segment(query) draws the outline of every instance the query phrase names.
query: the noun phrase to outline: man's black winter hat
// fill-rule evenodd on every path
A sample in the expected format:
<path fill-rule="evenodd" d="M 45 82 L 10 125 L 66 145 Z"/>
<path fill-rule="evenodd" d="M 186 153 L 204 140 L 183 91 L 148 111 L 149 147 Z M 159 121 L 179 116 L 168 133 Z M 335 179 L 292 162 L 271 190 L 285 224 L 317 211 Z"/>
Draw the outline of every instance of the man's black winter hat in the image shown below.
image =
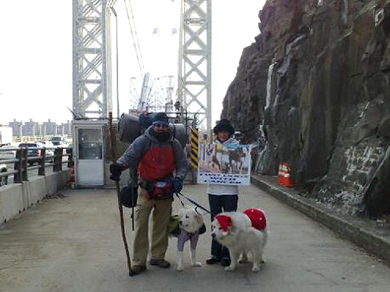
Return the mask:
<path fill-rule="evenodd" d="M 221 119 L 218 123 L 214 128 L 213 130 L 215 134 L 217 134 L 222 131 L 226 131 L 229 132 L 230 135 L 233 135 L 235 132 L 235 130 L 231 123 L 228 119 Z"/>
<path fill-rule="evenodd" d="M 153 117 L 153 122 L 162 121 L 167 123 L 169 122 L 167 114 L 163 112 L 158 112 L 160 113 L 155 113 Z"/>

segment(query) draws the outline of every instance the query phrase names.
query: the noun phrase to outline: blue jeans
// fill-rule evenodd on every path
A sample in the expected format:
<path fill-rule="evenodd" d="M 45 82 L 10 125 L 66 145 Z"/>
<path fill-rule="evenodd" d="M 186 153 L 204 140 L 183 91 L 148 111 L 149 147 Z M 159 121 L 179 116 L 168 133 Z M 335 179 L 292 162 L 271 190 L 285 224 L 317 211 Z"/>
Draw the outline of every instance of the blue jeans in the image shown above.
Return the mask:
<path fill-rule="evenodd" d="M 214 195 L 208 194 L 211 216 L 211 221 L 213 221 L 215 215 L 217 215 L 222 212 L 228 212 L 237 211 L 238 201 L 238 195 Z M 211 255 L 218 259 L 224 258 L 222 259 L 230 259 L 229 250 L 218 243 L 216 240 L 212 239 L 211 250 Z"/>

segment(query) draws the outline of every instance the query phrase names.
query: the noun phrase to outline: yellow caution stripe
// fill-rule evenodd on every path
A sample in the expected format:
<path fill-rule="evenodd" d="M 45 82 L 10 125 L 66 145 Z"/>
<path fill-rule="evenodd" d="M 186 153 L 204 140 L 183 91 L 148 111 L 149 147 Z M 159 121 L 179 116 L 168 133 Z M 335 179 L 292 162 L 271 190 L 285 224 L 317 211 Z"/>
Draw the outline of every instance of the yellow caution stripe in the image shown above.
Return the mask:
<path fill-rule="evenodd" d="M 191 128 L 190 139 L 191 152 L 190 155 L 190 167 L 193 169 L 197 169 L 198 165 L 198 145 L 199 141 L 198 136 L 198 129 L 194 128 Z"/>

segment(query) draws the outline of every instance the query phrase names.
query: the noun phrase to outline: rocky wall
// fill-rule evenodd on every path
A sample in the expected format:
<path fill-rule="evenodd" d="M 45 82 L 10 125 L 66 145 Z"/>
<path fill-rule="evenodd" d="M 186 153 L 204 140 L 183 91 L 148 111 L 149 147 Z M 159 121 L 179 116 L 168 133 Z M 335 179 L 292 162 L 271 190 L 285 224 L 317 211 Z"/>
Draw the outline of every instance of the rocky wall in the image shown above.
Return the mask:
<path fill-rule="evenodd" d="M 224 99 L 221 117 L 230 119 L 241 132 L 245 143 L 252 143 L 257 146 L 254 164 L 256 173 L 277 175 L 279 162 L 287 162 L 291 167 L 294 184 L 309 191 L 312 197 L 335 206 L 346 212 L 379 216 L 390 213 L 390 159 L 389 155 L 390 123 L 390 1 L 331 0 L 268 0 L 259 14 L 259 25 L 260 33 L 253 44 L 244 49 L 235 78 L 229 87 Z"/>

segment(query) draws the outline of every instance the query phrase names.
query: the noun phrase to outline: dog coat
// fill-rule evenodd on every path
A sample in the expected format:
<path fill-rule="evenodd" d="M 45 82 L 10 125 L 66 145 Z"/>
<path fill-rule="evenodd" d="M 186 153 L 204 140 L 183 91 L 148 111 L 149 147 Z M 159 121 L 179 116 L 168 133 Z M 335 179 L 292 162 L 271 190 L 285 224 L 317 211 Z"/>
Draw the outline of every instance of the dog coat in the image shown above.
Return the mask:
<path fill-rule="evenodd" d="M 267 224 L 265 215 L 263 211 L 259 209 L 251 208 L 243 211 L 249 218 L 251 220 L 252 226 L 253 227 L 256 229 L 260 230 L 264 230 L 265 229 Z"/>
<path fill-rule="evenodd" d="M 178 251 L 183 251 L 184 249 L 184 245 L 186 241 L 190 240 L 190 243 L 191 249 L 195 250 L 197 245 L 198 240 L 200 235 L 206 232 L 206 227 L 204 224 L 200 227 L 199 231 L 198 229 L 195 233 L 189 233 L 182 229 L 180 229 L 180 233 L 177 235 L 178 239 L 177 245 Z"/>
<path fill-rule="evenodd" d="M 199 236 L 200 235 L 206 232 L 206 228 L 205 224 L 202 225 L 199 230 L 198 230 L 194 233 L 189 233 L 184 230 L 180 228 L 179 220 L 179 216 L 177 215 L 173 215 L 170 220 L 169 229 L 169 234 L 178 238 L 177 247 L 179 251 L 183 251 L 185 242 L 189 240 L 190 240 L 191 249 L 196 249 L 197 244 Z"/>
<path fill-rule="evenodd" d="M 199 231 L 197 231 L 194 233 L 189 233 L 183 230 L 182 229 L 180 233 L 178 236 L 177 249 L 182 252 L 184 249 L 184 245 L 186 241 L 190 240 L 190 245 L 192 250 L 196 249 L 197 244 L 199 237 Z"/>

